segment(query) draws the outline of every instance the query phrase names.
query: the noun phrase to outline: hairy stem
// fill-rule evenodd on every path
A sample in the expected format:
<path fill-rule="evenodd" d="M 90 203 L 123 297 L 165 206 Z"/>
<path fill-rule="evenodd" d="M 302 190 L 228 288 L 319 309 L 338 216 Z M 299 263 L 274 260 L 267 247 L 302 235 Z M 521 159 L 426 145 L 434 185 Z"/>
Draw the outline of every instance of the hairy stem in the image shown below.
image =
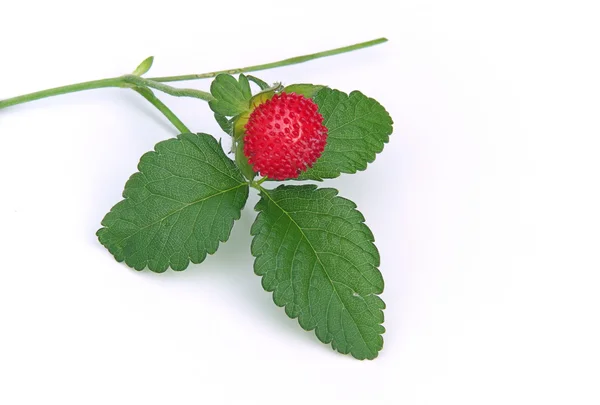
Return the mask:
<path fill-rule="evenodd" d="M 149 87 L 177 97 L 191 97 L 201 99 L 205 101 L 215 100 L 210 93 L 193 89 L 183 89 L 174 87 L 137 76 L 133 75 L 124 75 L 119 77 L 85 82 L 53 88 L 23 95 L 4 100 L 0 100 L 0 109 L 41 99 L 54 96 L 94 89 L 113 87 L 123 88 L 142 87 Z"/>
<path fill-rule="evenodd" d="M 53 88 L 32 93 L 19 96 L 4 100 L 0 100 L 0 109 L 49 97 L 87 90 L 112 87 L 122 87 L 123 82 L 121 78 L 108 78 L 110 79 L 105 79 L 86 82 Z"/>
<path fill-rule="evenodd" d="M 140 94 L 160 111 L 177 129 L 181 133 L 192 133 L 188 128 L 163 102 L 158 99 L 150 89 L 142 87 L 136 87 L 132 89 Z"/>
<path fill-rule="evenodd" d="M 224 70 L 206 73 L 152 78 L 150 80 L 157 82 L 169 82 L 211 78 L 223 73 L 228 74 L 234 74 L 251 72 L 302 63 L 319 58 L 330 56 L 353 51 L 387 42 L 386 37 L 377 39 L 352 45 L 312 54 L 300 56 L 269 63 L 233 69 Z"/>
<path fill-rule="evenodd" d="M 148 79 L 135 75 L 125 75 L 118 77 L 80 83 L 48 89 L 11 98 L 0 101 L 0 109 L 49 97 L 87 90 L 112 87 L 129 88 L 152 88 L 177 97 L 191 97 L 208 101 L 215 100 L 210 93 L 193 89 L 179 89 L 163 83 L 168 82 L 208 78 L 214 77 L 221 73 L 235 74 L 269 69 L 301 63 L 320 58 L 349 52 L 387 42 L 386 38 L 377 39 L 344 47 L 269 63 L 241 68 L 198 74 L 154 78 Z M 152 102 L 164 115 L 166 106 L 152 94 Z M 144 92 L 143 97 L 149 96 L 148 92 Z M 184 125 L 179 121 L 176 126 Z M 154 104 L 155 99 L 161 104 Z M 157 106 L 164 106 L 163 111 Z"/>
<path fill-rule="evenodd" d="M 210 93 L 194 89 L 177 88 L 152 80 L 133 75 L 125 75 L 121 77 L 125 83 L 129 83 L 141 87 L 150 87 L 176 97 L 188 97 L 197 98 L 206 101 L 211 101 L 215 99 Z"/>

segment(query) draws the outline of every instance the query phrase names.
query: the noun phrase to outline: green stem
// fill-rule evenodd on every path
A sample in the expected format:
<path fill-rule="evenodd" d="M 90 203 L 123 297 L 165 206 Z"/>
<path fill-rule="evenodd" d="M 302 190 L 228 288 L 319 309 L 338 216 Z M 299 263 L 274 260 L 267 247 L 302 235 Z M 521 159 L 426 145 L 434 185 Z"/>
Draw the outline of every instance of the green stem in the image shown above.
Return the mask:
<path fill-rule="evenodd" d="M 49 97 L 93 89 L 115 87 L 121 88 L 142 87 L 148 87 L 153 88 L 176 97 L 191 97 L 209 101 L 214 100 L 211 94 L 203 91 L 192 89 L 181 89 L 177 88 L 133 75 L 126 75 L 118 77 L 85 82 L 53 88 L 19 96 L 4 100 L 0 100 L 0 109 Z"/>
<path fill-rule="evenodd" d="M 32 101 L 54 96 L 86 90 L 111 87 L 122 87 L 123 82 L 121 78 L 110 78 L 106 79 L 86 82 L 48 89 L 32 93 L 19 96 L 4 100 L 0 100 L 0 109 Z"/>
<path fill-rule="evenodd" d="M 169 82 L 191 80 L 215 77 L 219 74 L 234 74 L 250 72 L 297 64 L 320 58 L 348 52 L 376 45 L 387 42 L 386 37 L 377 39 L 352 45 L 312 54 L 285 59 L 280 61 L 257 65 L 241 68 L 218 71 L 208 73 L 152 78 L 149 80 L 156 82 Z"/>
<path fill-rule="evenodd" d="M 40 91 L 15 97 L 0 101 L 0 109 L 36 100 L 59 95 L 93 89 L 113 87 L 127 88 L 138 87 L 149 87 L 177 97 L 192 97 L 208 101 L 214 100 L 210 93 L 193 89 L 179 89 L 161 83 L 167 82 L 209 78 L 222 73 L 234 74 L 268 69 L 296 64 L 320 58 L 353 51 L 387 42 L 386 37 L 344 47 L 269 63 L 242 68 L 219 71 L 207 73 L 146 79 L 135 75 L 129 75 L 68 85 Z"/>
<path fill-rule="evenodd" d="M 150 87 L 176 97 L 189 97 L 201 99 L 205 101 L 211 101 L 215 99 L 210 93 L 195 89 L 177 88 L 148 79 L 133 75 L 125 75 L 121 77 L 125 83 L 129 83 L 141 87 Z"/>
<path fill-rule="evenodd" d="M 258 186 L 259 186 L 269 178 L 266 176 L 264 177 L 254 183 Z"/>
<path fill-rule="evenodd" d="M 158 99 L 150 89 L 142 87 L 137 87 L 132 89 L 141 95 L 153 105 L 177 128 L 180 133 L 192 133 L 183 122 L 163 103 Z"/>

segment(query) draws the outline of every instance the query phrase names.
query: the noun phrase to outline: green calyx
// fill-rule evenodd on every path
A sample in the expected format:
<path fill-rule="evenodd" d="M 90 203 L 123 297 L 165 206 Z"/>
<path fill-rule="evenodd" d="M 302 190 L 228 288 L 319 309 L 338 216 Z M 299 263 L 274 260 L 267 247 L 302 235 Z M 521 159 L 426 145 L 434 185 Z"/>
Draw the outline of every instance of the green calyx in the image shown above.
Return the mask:
<path fill-rule="evenodd" d="M 235 154 L 235 161 L 241 171 L 247 179 L 251 181 L 255 178 L 256 174 L 244 153 L 243 139 L 245 134 L 245 127 L 254 109 L 274 96 L 276 92 L 272 90 L 260 92 L 250 99 L 248 110 L 240 114 L 234 118 L 232 129 L 233 142 L 234 144 L 232 148 Z"/>
<path fill-rule="evenodd" d="M 235 156 L 235 162 L 238 167 L 246 179 L 253 181 L 257 174 L 253 169 L 244 153 L 244 144 L 243 137 L 239 139 L 234 139 L 233 149 Z"/>
<path fill-rule="evenodd" d="M 322 85 L 304 84 L 294 84 L 284 87 L 283 91 L 287 93 L 293 93 L 298 94 L 311 99 L 321 90 L 326 87 Z"/>
<path fill-rule="evenodd" d="M 275 91 L 271 90 L 269 91 L 261 92 L 252 97 L 249 101 L 247 110 L 236 117 L 233 124 L 233 136 L 236 140 L 238 139 L 242 139 L 245 133 L 245 125 L 247 124 L 251 114 L 258 106 L 271 99 L 276 93 Z"/>

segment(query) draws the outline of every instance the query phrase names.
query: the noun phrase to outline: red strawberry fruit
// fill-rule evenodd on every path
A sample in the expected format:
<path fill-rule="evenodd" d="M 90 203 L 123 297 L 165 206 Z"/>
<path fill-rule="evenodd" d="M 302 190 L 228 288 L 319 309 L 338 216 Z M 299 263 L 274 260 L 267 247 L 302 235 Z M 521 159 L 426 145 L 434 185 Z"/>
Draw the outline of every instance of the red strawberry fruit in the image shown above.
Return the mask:
<path fill-rule="evenodd" d="M 318 111 L 318 105 L 310 99 L 298 94 L 285 92 L 277 94 L 255 108 L 250 115 L 245 127 L 244 146 L 244 154 L 255 172 L 274 180 L 280 180 L 297 178 L 301 173 L 311 167 L 317 159 L 321 156 L 326 144 L 328 130 L 323 124 L 323 117 Z"/>

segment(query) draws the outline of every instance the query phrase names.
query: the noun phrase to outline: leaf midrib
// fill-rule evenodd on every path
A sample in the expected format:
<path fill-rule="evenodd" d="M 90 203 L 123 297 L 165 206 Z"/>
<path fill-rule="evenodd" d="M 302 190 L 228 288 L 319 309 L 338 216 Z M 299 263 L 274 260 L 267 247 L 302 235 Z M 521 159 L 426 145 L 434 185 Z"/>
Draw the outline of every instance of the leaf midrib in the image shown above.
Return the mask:
<path fill-rule="evenodd" d="M 299 230 L 303 238 L 307 241 L 317 260 L 321 266 L 333 289 L 340 303 L 344 309 L 349 315 L 356 327 L 366 348 L 371 352 L 371 350 L 358 324 L 352 314 L 348 309 L 341 298 L 341 297 L 336 288 L 334 280 L 332 280 L 326 269 L 326 266 L 322 262 L 319 255 L 309 239 L 303 231 L 302 229 L 292 216 L 271 197 L 266 189 L 260 187 L 261 192 L 268 197 L 270 201 L 282 211 Z"/>
<path fill-rule="evenodd" d="M 248 184 L 244 182 L 236 186 L 202 198 L 198 200 L 191 202 L 177 209 L 163 217 L 145 226 L 140 228 L 135 232 L 114 243 L 116 244 L 120 244 L 124 241 L 136 235 L 146 229 L 157 224 L 158 223 L 163 221 L 171 216 L 176 214 L 191 206 L 205 201 L 216 196 L 230 192 L 239 188 L 243 186 Z M 152 193 L 156 196 L 157 194 Z M 158 195 L 159 197 L 163 196 Z"/>
<path fill-rule="evenodd" d="M 233 87 L 234 92 L 238 92 L 243 100 L 241 103 L 239 101 L 240 99 L 236 97 L 236 103 L 227 99 L 226 101 L 225 97 L 216 99 L 217 101 L 228 104 L 238 110 L 242 109 L 241 113 L 248 110 L 248 106 L 245 106 L 244 102 L 249 101 L 244 95 L 243 91 L 239 88 L 240 84 L 235 80 L 236 84 L 231 83 L 221 84 L 222 88 L 229 87 Z M 224 91 L 224 95 L 227 96 L 232 93 L 228 90 Z"/>

